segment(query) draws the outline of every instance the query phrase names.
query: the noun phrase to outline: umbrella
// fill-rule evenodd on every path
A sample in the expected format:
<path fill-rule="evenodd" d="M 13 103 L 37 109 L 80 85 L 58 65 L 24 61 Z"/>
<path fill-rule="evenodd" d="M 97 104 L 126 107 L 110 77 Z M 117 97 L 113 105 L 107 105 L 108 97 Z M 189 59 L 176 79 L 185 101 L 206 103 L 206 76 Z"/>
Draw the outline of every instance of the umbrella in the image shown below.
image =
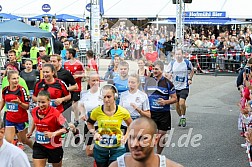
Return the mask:
<path fill-rule="evenodd" d="M 74 16 L 66 14 L 58 14 L 60 15 L 56 15 L 56 20 L 60 22 L 83 22 L 86 20 L 75 16 Z"/>
<path fill-rule="evenodd" d="M 43 17 L 47 16 L 48 17 L 52 17 L 56 15 L 48 14 L 41 14 L 43 15 L 39 15 L 28 18 L 29 21 L 42 21 L 43 19 Z"/>
<path fill-rule="evenodd" d="M 4 13 L 0 13 L 0 20 L 4 21 L 9 20 L 23 20 L 23 18 L 15 15 Z"/>

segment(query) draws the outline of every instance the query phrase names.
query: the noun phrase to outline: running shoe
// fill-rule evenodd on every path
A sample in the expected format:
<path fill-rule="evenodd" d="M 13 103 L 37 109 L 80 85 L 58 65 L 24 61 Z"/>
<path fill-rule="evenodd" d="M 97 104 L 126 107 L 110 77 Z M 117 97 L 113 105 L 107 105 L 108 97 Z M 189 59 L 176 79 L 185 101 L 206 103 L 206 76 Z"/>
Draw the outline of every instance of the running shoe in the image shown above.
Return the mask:
<path fill-rule="evenodd" d="M 180 118 L 178 126 L 181 126 L 182 124 L 182 118 Z"/>
<path fill-rule="evenodd" d="M 243 148 L 247 148 L 247 143 L 243 143 L 245 144 L 241 144 L 242 149 Z"/>
<path fill-rule="evenodd" d="M 80 140 L 79 129 L 76 129 L 76 132 L 74 134 L 73 132 L 75 140 L 74 141 L 76 145 L 80 142 Z"/>
<path fill-rule="evenodd" d="M 183 127 L 186 127 L 186 118 L 180 118 L 182 119 L 181 124 Z"/>

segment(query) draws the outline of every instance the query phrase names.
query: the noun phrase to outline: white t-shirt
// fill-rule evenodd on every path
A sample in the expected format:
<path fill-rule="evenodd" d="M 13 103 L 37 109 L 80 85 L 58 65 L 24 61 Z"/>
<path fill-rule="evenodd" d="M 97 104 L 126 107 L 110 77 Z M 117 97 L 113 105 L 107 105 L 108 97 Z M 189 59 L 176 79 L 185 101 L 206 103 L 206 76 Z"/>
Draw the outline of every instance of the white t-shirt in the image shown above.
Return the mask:
<path fill-rule="evenodd" d="M 19 148 L 8 142 L 4 139 L 3 140 L 3 144 L 0 148 L 0 167 L 30 167 L 30 164 L 27 155 Z"/>
<path fill-rule="evenodd" d="M 149 110 L 150 110 L 150 107 L 148 97 L 145 93 L 139 90 L 137 90 L 137 92 L 132 94 L 128 91 L 122 92 L 121 95 L 120 101 L 119 105 L 120 105 L 129 111 L 132 119 L 135 119 L 141 116 L 140 115 L 130 104 L 133 103 L 140 109 L 144 111 Z"/>
<path fill-rule="evenodd" d="M 168 73 L 172 73 L 172 81 L 174 85 L 176 90 L 180 90 L 184 89 L 189 88 L 188 81 L 188 73 L 189 73 L 187 65 L 185 61 L 184 60 L 180 63 L 179 64 L 176 60 L 171 68 L 171 63 L 170 62 L 167 69 Z M 193 67 L 190 61 L 189 60 L 189 65 L 190 69 L 193 69 Z"/>
<path fill-rule="evenodd" d="M 84 92 L 81 93 L 81 98 L 79 102 L 79 105 L 84 105 L 84 106 L 86 110 L 86 116 L 88 119 L 92 110 L 100 105 L 104 104 L 103 103 L 102 99 L 100 97 L 100 89 L 98 89 L 97 92 L 93 93 L 90 92 L 90 90 L 88 90 Z M 98 123 L 95 123 L 95 127 L 97 124 Z"/>

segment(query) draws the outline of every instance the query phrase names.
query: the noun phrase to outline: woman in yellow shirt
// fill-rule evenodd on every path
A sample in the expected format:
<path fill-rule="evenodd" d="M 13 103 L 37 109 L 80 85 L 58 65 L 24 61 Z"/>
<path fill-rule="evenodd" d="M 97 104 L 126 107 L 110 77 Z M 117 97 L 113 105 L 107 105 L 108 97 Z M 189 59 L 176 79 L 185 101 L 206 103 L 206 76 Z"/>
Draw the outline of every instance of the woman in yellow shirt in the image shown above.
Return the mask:
<path fill-rule="evenodd" d="M 127 110 L 119 105 L 116 105 L 116 100 L 118 97 L 118 92 L 115 86 L 109 84 L 104 86 L 101 90 L 101 97 L 103 100 L 104 105 L 99 106 L 91 111 L 91 114 L 87 122 L 88 129 L 94 136 L 95 143 L 94 148 L 94 158 L 98 167 L 108 167 L 110 163 L 116 160 L 117 158 L 125 153 L 125 140 L 127 137 L 128 133 L 127 131 L 124 137 L 121 129 L 122 121 L 124 121 L 129 126 L 132 121 L 130 114 Z M 97 120 L 98 124 L 98 131 L 95 131 L 94 124 Z"/>

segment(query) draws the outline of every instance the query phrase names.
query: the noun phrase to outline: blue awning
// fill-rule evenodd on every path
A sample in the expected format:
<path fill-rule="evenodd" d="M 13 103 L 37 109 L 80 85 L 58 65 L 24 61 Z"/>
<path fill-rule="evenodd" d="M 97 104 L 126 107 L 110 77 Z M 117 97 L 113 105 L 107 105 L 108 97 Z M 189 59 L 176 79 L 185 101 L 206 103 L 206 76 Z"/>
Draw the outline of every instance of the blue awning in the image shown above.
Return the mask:
<path fill-rule="evenodd" d="M 58 14 L 60 15 L 56 15 L 56 20 L 60 22 L 83 22 L 86 20 L 75 16 L 74 16 L 66 14 Z"/>
<path fill-rule="evenodd" d="M 0 13 L 0 20 L 4 21 L 11 20 L 20 20 L 18 21 L 23 20 L 23 18 L 15 15 L 4 13 Z"/>
<path fill-rule="evenodd" d="M 28 18 L 29 21 L 43 21 L 43 17 L 47 17 L 45 16 L 49 17 L 52 17 L 56 15 L 48 14 L 41 14 L 43 15 L 39 15 Z"/>

